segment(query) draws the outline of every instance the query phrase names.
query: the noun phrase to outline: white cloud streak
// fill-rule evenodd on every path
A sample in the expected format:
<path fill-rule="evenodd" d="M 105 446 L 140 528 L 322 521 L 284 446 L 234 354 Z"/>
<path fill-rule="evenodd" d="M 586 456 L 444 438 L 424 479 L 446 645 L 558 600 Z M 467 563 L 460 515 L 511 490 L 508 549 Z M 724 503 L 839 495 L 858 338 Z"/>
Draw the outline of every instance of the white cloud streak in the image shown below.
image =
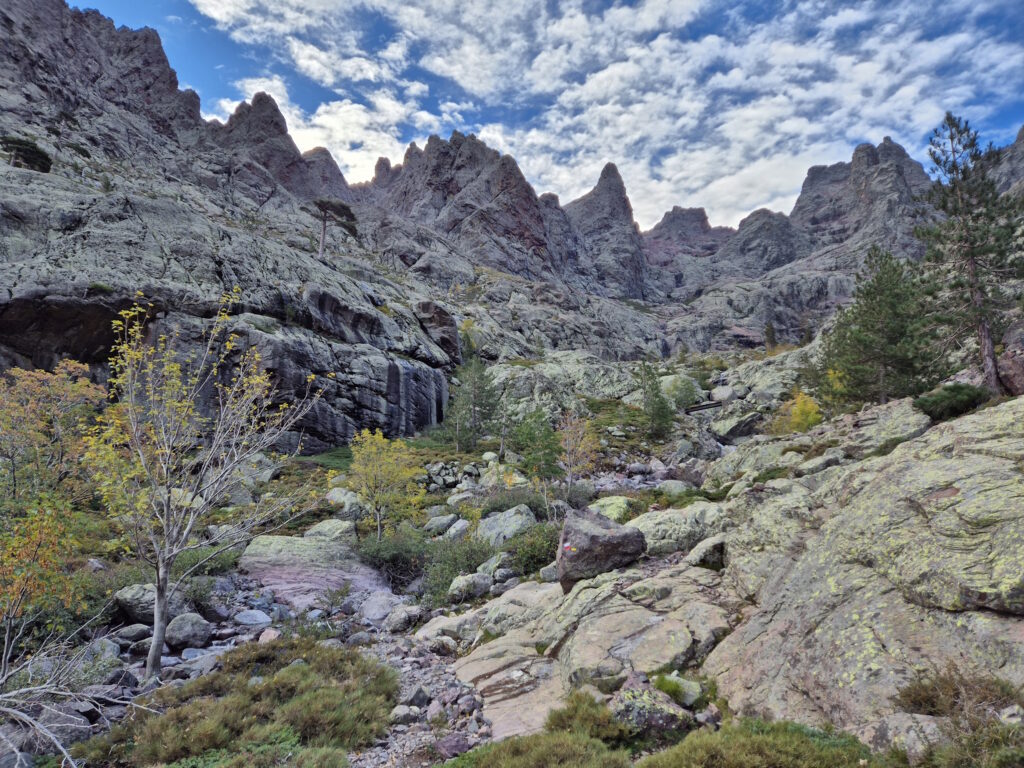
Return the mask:
<path fill-rule="evenodd" d="M 920 158 L 927 133 L 947 109 L 964 112 L 981 125 L 1005 105 L 1020 105 L 1024 74 L 1024 43 L 1006 30 L 1024 24 L 1018 0 L 867 0 L 854 5 L 837 0 L 778 0 L 781 10 L 766 22 L 745 22 L 742 5 L 719 0 L 643 0 L 596 10 L 585 0 L 463 0 L 355 0 L 342 6 L 334 0 L 191 0 L 194 6 L 239 42 L 267 45 L 294 70 L 339 95 L 305 111 L 294 105 L 280 76 L 263 83 L 281 103 L 296 142 L 304 149 L 319 143 L 330 148 L 351 181 L 367 179 L 379 154 L 398 159 L 405 149 L 400 138 L 471 129 L 492 146 L 513 154 L 539 191 L 555 191 L 565 201 L 587 192 L 607 160 L 618 163 L 641 225 L 648 228 L 672 205 L 705 205 L 715 223 L 734 224 L 757 206 L 789 210 L 808 166 L 848 159 L 854 144 L 890 135 Z M 258 80 L 240 82 L 240 95 L 251 97 Z M 999 14 L 1011 24 L 993 24 L 992 14 Z M 430 100 L 440 84 L 445 97 Z"/>

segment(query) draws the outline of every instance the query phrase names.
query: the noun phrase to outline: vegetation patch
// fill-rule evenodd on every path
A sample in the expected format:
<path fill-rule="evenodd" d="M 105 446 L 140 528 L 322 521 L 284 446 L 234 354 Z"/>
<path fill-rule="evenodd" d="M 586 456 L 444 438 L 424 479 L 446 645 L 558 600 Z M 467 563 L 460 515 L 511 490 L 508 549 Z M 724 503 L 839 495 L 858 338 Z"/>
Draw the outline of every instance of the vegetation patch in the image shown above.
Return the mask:
<path fill-rule="evenodd" d="M 1024 764 L 1024 727 L 1001 722 L 999 711 L 1014 705 L 1024 706 L 1024 688 L 989 674 L 969 672 L 950 663 L 945 669 L 922 671 L 894 697 L 894 703 L 906 712 L 943 718 L 941 728 L 945 741 L 929 748 L 917 764 L 926 768 L 1013 768 Z"/>
<path fill-rule="evenodd" d="M 397 674 L 348 648 L 325 648 L 308 638 L 295 638 L 264 644 L 249 644 L 222 656 L 223 669 L 177 688 L 163 687 L 153 695 L 151 704 L 161 715 L 138 709 L 109 733 L 74 747 L 74 755 L 92 765 L 138 767 L 162 764 L 180 768 L 291 765 L 345 765 L 345 752 L 372 744 L 387 729 L 389 712 L 398 698 Z M 292 763 L 279 762 L 290 755 Z"/>
<path fill-rule="evenodd" d="M 510 739 L 478 748 L 446 764 L 452 768 L 628 768 L 632 765 L 626 753 L 611 750 L 601 741 L 577 733 L 555 732 Z"/>
<path fill-rule="evenodd" d="M 428 563 L 424 571 L 424 601 L 434 605 L 440 605 L 446 602 L 447 592 L 454 578 L 460 575 L 475 572 L 478 567 L 495 554 L 494 550 L 488 543 L 473 536 L 469 536 L 459 541 L 451 541 L 443 540 L 432 543 Z"/>
<path fill-rule="evenodd" d="M 614 717 L 610 709 L 585 692 L 575 691 L 568 696 L 564 707 L 551 711 L 544 726 L 550 732 L 564 732 L 591 739 L 596 739 L 608 745 L 626 746 L 630 738 L 630 730 Z"/>
<path fill-rule="evenodd" d="M 561 528 L 558 524 L 547 523 L 531 527 L 515 536 L 505 543 L 503 549 L 511 554 L 514 569 L 523 576 L 535 573 L 555 560 L 557 552 Z"/>
<path fill-rule="evenodd" d="M 934 391 L 918 397 L 914 400 L 914 406 L 926 414 L 935 422 L 940 422 L 955 418 L 971 411 L 983 404 L 990 398 L 991 394 L 986 389 L 966 384 L 956 383 L 944 386 Z"/>
<path fill-rule="evenodd" d="M 640 768 L 766 768 L 874 768 L 900 764 L 873 755 L 867 746 L 850 736 L 815 729 L 789 722 L 768 723 L 760 720 L 745 719 L 724 725 L 718 732 L 701 730 L 691 734 L 677 746 L 641 761 Z"/>

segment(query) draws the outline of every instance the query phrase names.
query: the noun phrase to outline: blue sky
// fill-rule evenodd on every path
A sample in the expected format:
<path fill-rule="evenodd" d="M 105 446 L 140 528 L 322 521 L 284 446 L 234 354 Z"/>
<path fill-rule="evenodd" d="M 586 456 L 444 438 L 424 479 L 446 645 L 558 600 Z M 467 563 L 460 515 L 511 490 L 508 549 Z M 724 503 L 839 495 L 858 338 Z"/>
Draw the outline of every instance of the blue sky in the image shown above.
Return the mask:
<path fill-rule="evenodd" d="M 672 205 L 706 206 L 714 224 L 733 224 L 758 206 L 789 212 L 808 166 L 848 159 L 855 144 L 890 136 L 923 161 L 928 134 L 948 108 L 971 119 L 986 140 L 1008 144 L 1024 122 L 1024 4 L 1017 0 L 617 0 L 146 0 L 93 0 L 87 3 L 124 25 L 156 27 L 181 83 L 200 93 L 204 115 L 225 119 L 238 101 L 264 89 L 276 98 L 301 149 L 327 145 L 350 181 L 367 180 L 379 155 L 399 163 L 408 143 L 457 130 L 476 133 L 491 146 L 513 155 L 539 192 L 554 191 L 566 202 L 589 190 L 607 160 L 619 165 L 641 227 L 650 228 Z"/>

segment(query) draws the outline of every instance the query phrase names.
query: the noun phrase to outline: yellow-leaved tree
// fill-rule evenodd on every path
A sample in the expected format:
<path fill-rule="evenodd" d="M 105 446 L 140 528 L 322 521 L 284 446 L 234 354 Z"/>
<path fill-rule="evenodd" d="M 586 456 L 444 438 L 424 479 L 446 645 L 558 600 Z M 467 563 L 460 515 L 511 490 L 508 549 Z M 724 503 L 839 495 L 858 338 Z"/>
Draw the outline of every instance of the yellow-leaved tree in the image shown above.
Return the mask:
<path fill-rule="evenodd" d="M 116 342 L 110 359 L 110 404 L 86 440 L 85 461 L 93 470 L 107 509 L 124 531 L 135 554 L 155 570 L 154 633 L 146 665 L 147 678 L 159 672 L 171 596 L 193 571 L 218 554 L 251 537 L 256 529 L 274 528 L 308 510 L 312 502 L 305 487 L 289 494 L 263 494 L 255 504 L 233 514 L 224 510 L 227 498 L 244 482 L 242 471 L 262 455 L 270 454 L 286 434 L 296 429 L 317 398 L 310 386 L 298 402 L 281 402 L 256 348 L 241 349 L 239 338 L 228 332 L 230 307 L 241 299 L 238 288 L 224 298 L 200 345 L 186 348 L 175 333 L 147 341 L 148 308 L 137 304 L 122 312 L 114 324 Z M 171 570 L 182 553 L 202 548 L 208 553 L 172 583 Z M 220 523 L 205 541 L 199 538 L 213 522 Z"/>
<path fill-rule="evenodd" d="M 823 414 L 818 404 L 813 398 L 797 388 L 793 393 L 792 398 L 784 403 L 776 414 L 769 427 L 770 433 L 779 435 L 797 432 L 805 432 L 822 422 Z"/>
<path fill-rule="evenodd" d="M 574 482 L 583 474 L 592 471 L 596 463 L 600 444 L 590 422 L 571 411 L 565 411 L 557 427 L 557 433 L 562 451 L 561 462 L 565 471 L 567 493 L 571 493 Z"/>
<path fill-rule="evenodd" d="M 348 487 L 360 497 L 372 514 L 376 528 L 376 540 L 381 541 L 386 527 L 413 515 L 425 493 L 418 480 L 422 473 L 414 454 L 404 440 L 388 440 L 380 431 L 363 430 L 355 435 L 351 443 L 352 461 L 347 473 Z"/>

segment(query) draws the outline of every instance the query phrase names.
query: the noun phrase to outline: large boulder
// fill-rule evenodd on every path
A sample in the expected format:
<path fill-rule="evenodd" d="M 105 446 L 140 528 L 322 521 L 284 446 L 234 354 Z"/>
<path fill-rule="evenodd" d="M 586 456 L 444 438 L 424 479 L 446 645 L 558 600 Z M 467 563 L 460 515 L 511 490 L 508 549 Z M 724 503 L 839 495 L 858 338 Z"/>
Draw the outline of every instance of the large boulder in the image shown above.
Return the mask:
<path fill-rule="evenodd" d="M 213 632 L 213 625 L 196 613 L 184 613 L 172 619 L 167 626 L 165 639 L 168 645 L 174 648 L 183 648 L 187 647 L 202 648 L 209 642 Z"/>
<path fill-rule="evenodd" d="M 487 542 L 493 547 L 499 547 L 518 534 L 537 524 L 537 520 L 531 509 L 523 503 L 510 509 L 488 516 L 479 522 L 476 534 L 479 538 Z"/>
<path fill-rule="evenodd" d="M 647 545 L 643 534 L 640 530 L 623 526 L 600 514 L 588 511 L 575 511 L 567 517 L 561 534 L 557 559 L 558 577 L 564 591 L 568 592 L 576 582 L 634 563 L 646 550 Z"/>
<path fill-rule="evenodd" d="M 266 587 L 272 590 L 277 600 L 297 610 L 311 609 L 325 592 L 338 589 L 347 584 L 353 590 L 367 591 L 386 590 L 387 585 L 379 573 L 361 562 L 352 547 L 354 540 L 354 530 L 352 521 L 329 519 L 315 525 L 301 537 L 269 535 L 257 536 L 249 543 L 239 561 L 239 568 L 260 581 Z"/>
<path fill-rule="evenodd" d="M 722 514 L 720 505 L 709 502 L 697 502 L 682 509 L 671 509 L 648 512 L 624 524 L 642 532 L 647 543 L 647 552 L 652 555 L 662 555 L 680 551 L 687 552 L 702 540 L 712 534 L 721 520 Z"/>
<path fill-rule="evenodd" d="M 588 510 L 602 515 L 616 522 L 621 523 L 625 521 L 631 511 L 629 507 L 631 499 L 625 496 L 607 496 L 595 500 L 588 506 Z"/>
<path fill-rule="evenodd" d="M 115 605 L 134 623 L 153 624 L 156 593 L 156 587 L 152 584 L 137 584 L 127 586 L 117 591 L 114 596 Z M 169 601 L 168 610 L 172 618 L 187 611 L 189 607 L 187 601 L 177 590 Z"/>

